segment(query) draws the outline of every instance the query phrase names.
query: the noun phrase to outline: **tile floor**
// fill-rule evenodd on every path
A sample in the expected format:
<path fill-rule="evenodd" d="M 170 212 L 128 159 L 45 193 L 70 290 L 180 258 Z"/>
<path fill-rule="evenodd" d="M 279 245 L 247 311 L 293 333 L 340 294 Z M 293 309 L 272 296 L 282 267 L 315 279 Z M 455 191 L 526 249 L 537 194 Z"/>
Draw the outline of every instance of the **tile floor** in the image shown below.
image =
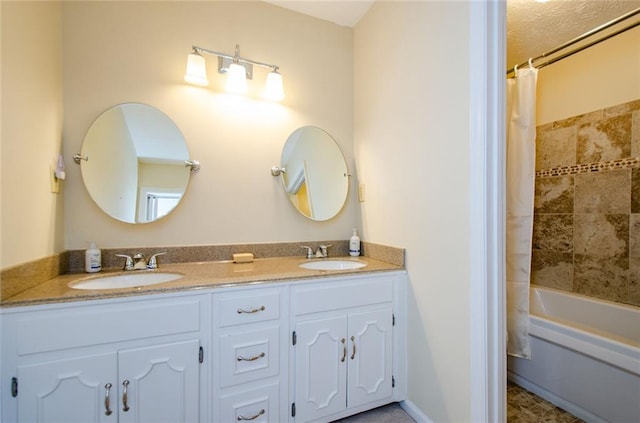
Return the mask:
<path fill-rule="evenodd" d="M 515 384 L 509 381 L 507 385 L 507 421 L 510 423 L 582 423 L 583 421 L 543 399 Z"/>
<path fill-rule="evenodd" d="M 338 420 L 332 423 L 415 423 L 415 421 L 405 413 L 398 403 L 393 403 L 375 409 L 342 419 Z"/>
<path fill-rule="evenodd" d="M 583 421 L 559 408 L 530 392 L 511 382 L 508 382 L 507 389 L 507 419 L 508 423 L 583 423 Z M 396 402 L 382 407 L 339 420 L 333 423 L 416 423 L 402 409 Z"/>

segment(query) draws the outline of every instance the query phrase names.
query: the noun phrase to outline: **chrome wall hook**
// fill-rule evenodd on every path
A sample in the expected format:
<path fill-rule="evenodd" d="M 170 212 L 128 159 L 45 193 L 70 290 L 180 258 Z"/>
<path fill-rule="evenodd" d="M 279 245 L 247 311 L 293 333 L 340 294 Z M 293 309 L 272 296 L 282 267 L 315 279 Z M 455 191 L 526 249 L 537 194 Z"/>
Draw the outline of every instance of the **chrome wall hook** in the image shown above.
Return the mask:
<path fill-rule="evenodd" d="M 279 176 L 284 173 L 286 173 L 286 168 L 281 168 L 277 166 L 275 166 L 271 168 L 271 172 L 272 176 Z"/>

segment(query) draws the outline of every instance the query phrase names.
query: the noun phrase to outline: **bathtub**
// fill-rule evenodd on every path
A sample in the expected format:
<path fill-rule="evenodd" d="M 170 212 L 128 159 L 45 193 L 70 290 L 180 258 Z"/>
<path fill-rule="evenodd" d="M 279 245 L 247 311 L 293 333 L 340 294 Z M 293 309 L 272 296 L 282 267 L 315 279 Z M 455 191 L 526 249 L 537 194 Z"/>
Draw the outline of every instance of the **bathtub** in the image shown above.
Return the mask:
<path fill-rule="evenodd" d="M 508 377 L 517 384 L 588 422 L 640 422 L 640 308 L 632 307 L 547 288 L 533 287 L 530 294 L 530 334 L 532 360 L 508 357 Z"/>

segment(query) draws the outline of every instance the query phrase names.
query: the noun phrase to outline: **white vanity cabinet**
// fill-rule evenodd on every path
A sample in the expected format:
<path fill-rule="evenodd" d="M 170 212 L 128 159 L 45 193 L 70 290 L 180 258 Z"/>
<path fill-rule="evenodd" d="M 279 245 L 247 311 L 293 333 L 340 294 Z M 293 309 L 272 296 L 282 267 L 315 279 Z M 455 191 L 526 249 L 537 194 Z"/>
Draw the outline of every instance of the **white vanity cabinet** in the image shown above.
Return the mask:
<path fill-rule="evenodd" d="M 255 287 L 226 290 L 213 295 L 214 342 L 213 353 L 213 422 L 236 422 L 249 421 L 258 423 L 286 421 L 287 376 L 288 286 L 275 287 L 267 285 L 266 287 Z"/>
<path fill-rule="evenodd" d="M 339 275 L 277 282 L 234 285 L 203 290 L 136 296 L 119 299 L 82 301 L 0 309 L 2 340 L 0 421 L 7 423 L 112 423 L 129 422 L 152 423 L 327 422 L 406 398 L 406 344 L 406 272 L 391 271 Z"/>
<path fill-rule="evenodd" d="M 11 389 L 6 383 L 2 390 L 3 401 L 2 421 L 31 423 L 42 422 L 86 423 L 92 422 L 199 422 L 207 412 L 200 395 L 206 395 L 206 364 L 201 362 L 201 347 L 207 346 L 208 296 L 178 296 L 159 299 L 97 301 L 3 310 L 2 321 L 3 336 L 2 357 L 3 384 L 11 379 Z"/>
<path fill-rule="evenodd" d="M 295 286 L 291 291 L 292 325 L 293 329 L 291 353 L 293 379 L 291 413 L 296 422 L 330 421 L 390 402 L 404 399 L 404 387 L 394 385 L 396 380 L 404 384 L 406 380 L 404 353 L 404 308 L 400 306 L 404 286 L 402 276 L 379 275 L 334 282 Z"/>

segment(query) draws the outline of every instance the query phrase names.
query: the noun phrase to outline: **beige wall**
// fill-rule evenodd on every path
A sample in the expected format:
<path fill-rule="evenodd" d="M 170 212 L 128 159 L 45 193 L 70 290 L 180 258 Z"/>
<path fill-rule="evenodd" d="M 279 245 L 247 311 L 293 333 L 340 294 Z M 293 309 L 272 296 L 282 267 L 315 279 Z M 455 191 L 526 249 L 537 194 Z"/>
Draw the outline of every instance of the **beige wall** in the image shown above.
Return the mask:
<path fill-rule="evenodd" d="M 336 139 L 346 156 L 349 168 L 353 170 L 352 123 L 352 30 L 260 2 L 63 2 L 65 149 L 67 158 L 79 151 L 86 131 L 96 117 L 106 109 L 123 102 L 140 102 L 155 106 L 172 118 L 185 136 L 191 157 L 202 163 L 202 170 L 193 176 L 182 204 L 170 215 L 155 223 L 135 226 L 118 222 L 104 215 L 91 200 L 82 183 L 79 167 L 71 163 L 66 191 L 65 226 L 67 249 L 85 248 L 92 239 L 101 247 L 172 245 L 192 245 L 325 239 L 347 239 L 359 219 L 357 199 L 353 195 L 338 217 L 327 222 L 312 222 L 293 209 L 278 179 L 270 175 L 269 168 L 279 164 L 281 150 L 288 135 L 301 125 L 321 126 Z M 206 57 L 211 86 L 205 89 L 185 84 L 183 80 L 187 54 L 193 44 L 231 54 L 237 42 L 244 57 L 279 65 L 284 78 L 287 99 L 280 103 L 263 102 L 258 96 L 264 85 L 265 69 L 255 68 L 250 94 L 246 97 L 225 95 L 222 88 L 224 79 L 216 73 L 216 57 Z"/>
<path fill-rule="evenodd" d="M 468 4 L 463 2 L 377 2 L 354 31 L 261 3 L 247 2 L 62 2 L 64 85 L 64 147 L 69 176 L 65 187 L 65 248 L 85 248 L 92 239 L 102 247 L 157 245 L 187 245 L 291 240 L 347 238 L 353 226 L 362 226 L 365 240 L 406 247 L 411 286 L 409 300 L 409 398 L 434 421 L 470 421 L 469 244 L 468 126 L 469 80 Z M 69 158 L 80 149 L 85 132 L 99 114 L 113 105 L 130 101 L 152 104 L 170 116 L 185 135 L 192 157 L 202 162 L 202 170 L 193 178 L 184 202 L 175 213 L 155 224 L 132 226 L 107 218 L 92 202 L 82 184 L 80 170 Z M 333 135 L 343 150 L 352 173 L 366 185 L 366 203 L 356 203 L 357 178 L 353 178 L 349 203 L 338 218 L 325 223 L 310 222 L 293 210 L 277 179 L 270 177 L 269 168 L 279 162 L 281 148 L 288 135 L 301 125 L 318 125 Z M 212 58 L 208 60 L 213 88 L 202 89 L 185 85 L 182 80 L 186 56 L 191 44 L 230 52 L 237 42 L 246 57 L 280 64 L 288 96 L 282 104 L 267 103 L 251 97 L 233 97 L 222 94 Z M 24 207 L 16 204 L 12 218 L 25 229 L 33 224 L 19 213 Z M 5 202 L 25 200 L 20 192 L 8 194 L 3 181 L 3 220 Z M 26 245 L 34 242 L 30 235 L 22 249 L 24 259 L 39 257 Z M 3 130 L 3 170 L 8 150 L 21 144 L 6 143 Z M 38 226 L 53 220 L 34 216 Z M 261 86 L 259 68 L 253 86 Z M 41 176 L 31 180 L 43 184 Z"/>
<path fill-rule="evenodd" d="M 56 2 L 4 2 L 0 3 L 1 15 L 2 116 L 1 195 L 1 240 L 0 269 L 60 252 L 64 249 L 63 214 L 63 195 L 50 193 L 50 168 L 61 149 L 62 121 L 62 68 L 61 19 L 60 4 Z"/>
<path fill-rule="evenodd" d="M 540 69 L 538 77 L 537 98 L 537 124 L 540 125 L 631 101 L 640 98 L 640 26 L 626 32 L 553 64 Z"/>
<path fill-rule="evenodd" d="M 410 274 L 409 317 L 409 398 L 434 421 L 464 422 L 471 421 L 469 297 L 469 156 L 469 39 L 468 2 L 377 2 L 357 26 L 354 33 L 355 69 L 355 116 L 354 124 L 356 160 L 359 178 L 366 188 L 366 202 L 362 203 L 363 238 L 374 241 L 407 248 L 407 268 Z"/>

